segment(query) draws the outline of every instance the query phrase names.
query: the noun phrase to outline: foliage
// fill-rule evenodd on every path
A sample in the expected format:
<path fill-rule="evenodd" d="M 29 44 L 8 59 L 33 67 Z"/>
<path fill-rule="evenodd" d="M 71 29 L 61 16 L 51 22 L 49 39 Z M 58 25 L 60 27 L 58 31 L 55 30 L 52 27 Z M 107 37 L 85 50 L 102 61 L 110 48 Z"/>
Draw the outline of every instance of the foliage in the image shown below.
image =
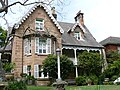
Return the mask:
<path fill-rule="evenodd" d="M 108 65 L 107 69 L 103 72 L 101 76 L 103 82 L 104 80 L 104 78 L 109 78 L 111 82 L 112 80 L 113 82 L 116 78 L 120 77 L 120 68 L 119 70 L 120 64 L 120 53 L 117 51 L 110 51 L 106 53 L 106 57 L 108 64 Z"/>
<path fill-rule="evenodd" d="M 90 76 L 89 77 L 89 78 L 92 82 L 92 84 L 97 85 L 98 83 L 98 77 L 96 75 L 92 75 Z"/>
<path fill-rule="evenodd" d="M 79 77 L 75 78 L 76 84 L 77 86 L 86 85 L 86 76 L 77 76 Z"/>
<path fill-rule="evenodd" d="M 103 64 L 103 60 L 100 59 L 100 57 L 99 53 L 91 52 L 84 51 L 84 52 L 79 54 L 78 57 L 79 63 L 79 67 L 81 72 L 80 73 L 81 75 L 85 75 L 89 76 L 94 75 L 99 76 L 101 74 L 102 64 Z"/>
<path fill-rule="evenodd" d="M 0 28 L 0 46 L 4 46 L 5 41 L 7 36 L 7 31 L 3 30 L 1 26 Z"/>
<path fill-rule="evenodd" d="M 75 77 L 76 83 L 76 85 L 80 86 L 81 85 L 93 84 L 96 85 L 98 84 L 98 77 L 94 75 L 88 76 L 83 75 L 85 76 L 80 76 L 76 78 Z"/>
<path fill-rule="evenodd" d="M 20 80 L 21 81 L 16 81 L 10 82 L 9 81 L 8 86 L 5 87 L 5 90 L 27 90 L 27 89 L 26 85 L 24 81 Z"/>
<path fill-rule="evenodd" d="M 58 73 L 57 68 L 57 56 L 55 55 L 50 55 L 44 60 L 43 65 L 43 70 L 44 72 L 48 72 L 50 77 L 54 78 L 55 80 L 57 77 L 57 71 Z M 63 55 L 61 55 L 60 58 L 60 63 L 61 77 L 62 79 L 66 79 L 71 71 L 72 71 L 74 66 L 72 61 L 69 60 L 68 57 L 67 57 Z"/>
<path fill-rule="evenodd" d="M 107 69 L 103 72 L 103 76 L 109 78 L 111 79 L 109 80 L 113 80 L 114 76 L 116 77 L 116 78 L 120 76 L 120 68 L 119 70 L 120 64 L 120 60 L 116 61 L 114 61 L 113 64 L 110 64 Z"/>
<path fill-rule="evenodd" d="M 27 75 L 27 80 L 35 80 L 34 76 Z"/>
<path fill-rule="evenodd" d="M 110 51 L 106 53 L 106 59 L 108 63 L 109 64 L 113 64 L 115 62 L 113 61 L 117 61 L 120 60 L 120 53 L 117 51 Z"/>
<path fill-rule="evenodd" d="M 12 63 L 6 62 L 8 63 L 3 63 L 3 69 L 4 69 L 6 73 L 11 72 L 12 68 L 13 69 L 15 65 L 16 64 Z"/>

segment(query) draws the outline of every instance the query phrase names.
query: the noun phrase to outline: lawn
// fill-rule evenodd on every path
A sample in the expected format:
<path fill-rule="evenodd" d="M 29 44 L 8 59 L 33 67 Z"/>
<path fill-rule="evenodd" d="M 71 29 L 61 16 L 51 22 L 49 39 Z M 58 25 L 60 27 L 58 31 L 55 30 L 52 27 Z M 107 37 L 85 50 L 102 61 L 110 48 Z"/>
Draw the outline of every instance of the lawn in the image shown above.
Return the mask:
<path fill-rule="evenodd" d="M 120 90 L 120 85 L 94 85 L 92 86 L 67 86 L 65 90 Z M 41 86 L 28 86 L 28 90 L 55 90 L 53 87 Z"/>

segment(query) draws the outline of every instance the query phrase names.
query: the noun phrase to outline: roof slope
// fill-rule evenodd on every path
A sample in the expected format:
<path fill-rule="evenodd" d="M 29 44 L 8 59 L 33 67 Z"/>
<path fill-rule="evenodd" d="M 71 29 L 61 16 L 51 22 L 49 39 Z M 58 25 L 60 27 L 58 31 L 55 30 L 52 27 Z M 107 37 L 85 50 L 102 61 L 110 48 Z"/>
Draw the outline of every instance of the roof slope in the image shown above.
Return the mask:
<path fill-rule="evenodd" d="M 9 51 L 8 52 L 12 50 L 12 47 L 10 42 L 5 48 L 5 50 L 3 50 L 4 48 L 5 47 L 0 48 L 0 52 L 6 51 L 5 52 Z"/>
<path fill-rule="evenodd" d="M 105 45 L 109 44 L 113 44 L 120 45 L 120 37 L 111 37 L 111 36 L 107 38 L 100 42 L 100 44 Z"/>
<path fill-rule="evenodd" d="M 100 44 L 99 44 L 89 31 L 85 25 L 81 28 L 84 28 L 85 32 L 84 33 L 85 38 L 84 36 L 84 40 L 79 41 L 72 36 L 73 35 L 68 34 L 68 30 L 73 28 L 74 25 L 76 25 L 72 23 L 60 22 L 59 23 L 63 29 L 64 31 L 64 32 L 62 36 L 62 43 L 63 45 L 74 46 L 88 47 L 104 47 Z"/>

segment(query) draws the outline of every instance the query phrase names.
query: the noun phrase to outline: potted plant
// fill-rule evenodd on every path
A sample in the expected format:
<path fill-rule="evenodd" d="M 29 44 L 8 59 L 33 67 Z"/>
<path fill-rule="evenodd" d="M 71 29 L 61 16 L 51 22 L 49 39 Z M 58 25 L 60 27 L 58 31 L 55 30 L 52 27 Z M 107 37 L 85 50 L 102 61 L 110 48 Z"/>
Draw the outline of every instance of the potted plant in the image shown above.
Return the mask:
<path fill-rule="evenodd" d="M 27 78 L 27 84 L 30 85 L 35 84 L 35 80 L 34 76 L 32 76 L 28 75 Z"/>
<path fill-rule="evenodd" d="M 13 80 L 14 78 L 13 72 L 12 74 L 11 72 L 15 65 L 14 63 L 10 63 L 6 62 L 8 63 L 3 63 L 3 68 L 5 71 L 5 76 L 6 80 Z"/>

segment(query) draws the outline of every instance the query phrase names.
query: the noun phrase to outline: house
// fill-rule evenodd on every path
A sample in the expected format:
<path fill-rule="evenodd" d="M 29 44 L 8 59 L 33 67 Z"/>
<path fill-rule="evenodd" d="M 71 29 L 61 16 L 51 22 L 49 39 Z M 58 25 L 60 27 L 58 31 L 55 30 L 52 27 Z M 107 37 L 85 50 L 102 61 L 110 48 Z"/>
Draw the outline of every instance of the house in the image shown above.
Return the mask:
<path fill-rule="evenodd" d="M 100 44 L 104 46 L 105 48 L 106 53 L 107 52 L 112 51 L 120 51 L 120 37 L 113 37 L 111 36 L 101 41 Z"/>
<path fill-rule="evenodd" d="M 12 55 L 11 59 L 15 64 L 16 65 L 14 71 L 13 70 L 15 77 L 20 77 L 20 75 L 22 72 L 28 74 L 28 75 L 32 75 L 36 78 L 38 79 L 40 85 L 49 83 L 48 82 L 47 79 L 49 78 L 48 73 L 44 74 L 40 71 L 42 71 L 42 64 L 43 60 L 47 57 L 48 54 L 56 54 L 56 49 L 59 48 L 63 52 L 61 53 L 69 57 L 73 62 L 76 67 L 75 72 L 76 73 L 74 73 L 76 77 L 78 76 L 77 59 L 77 54 L 85 50 L 89 51 L 98 52 L 101 54 L 105 55 L 104 49 L 102 45 L 97 42 L 88 29 L 85 25 L 84 22 L 83 13 L 81 13 L 81 11 L 78 12 L 75 17 L 75 23 L 58 22 L 57 19 L 57 15 L 55 12 L 55 8 L 52 8 L 52 12 L 49 11 L 46 6 L 45 6 L 41 4 L 37 4 L 31 8 L 26 15 L 24 15 L 20 21 L 14 25 L 11 34 L 14 35 L 12 41 Z M 106 56 L 102 57 L 105 58 L 105 57 Z M 45 80 L 44 82 L 42 81 Z"/>

